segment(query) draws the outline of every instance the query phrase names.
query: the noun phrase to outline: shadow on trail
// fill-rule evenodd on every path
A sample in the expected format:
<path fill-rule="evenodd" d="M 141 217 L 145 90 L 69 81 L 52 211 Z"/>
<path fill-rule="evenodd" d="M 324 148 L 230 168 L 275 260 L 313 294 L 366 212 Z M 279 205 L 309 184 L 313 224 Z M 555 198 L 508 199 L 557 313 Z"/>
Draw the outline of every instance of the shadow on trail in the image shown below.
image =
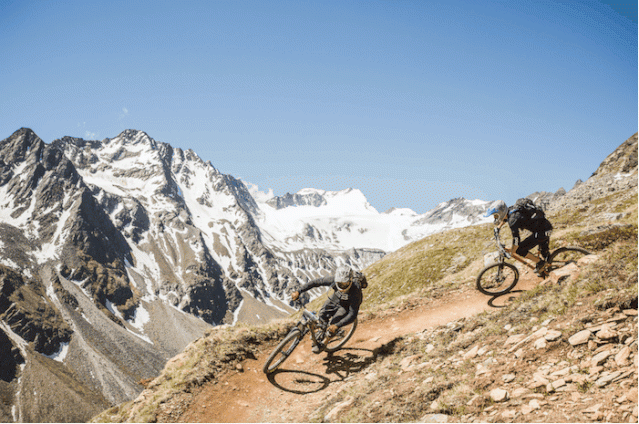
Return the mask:
<path fill-rule="evenodd" d="M 324 375 L 298 370 L 279 369 L 269 374 L 267 378 L 270 383 L 281 390 L 291 393 L 305 395 L 315 393 L 328 388 L 331 383 L 344 380 L 351 374 L 359 372 L 375 361 L 377 357 L 377 353 L 368 349 L 352 348 L 345 348 L 335 353 L 329 353 L 323 360 L 323 364 L 326 368 Z M 353 351 L 358 352 L 363 352 L 363 354 L 352 353 Z M 332 374 L 338 378 L 331 378 Z"/>
<path fill-rule="evenodd" d="M 329 378 L 321 375 L 303 371 L 279 369 L 268 375 L 268 379 L 271 384 L 280 389 L 287 392 L 304 395 L 318 392 L 328 387 L 331 382 Z"/>
<path fill-rule="evenodd" d="M 498 296 L 494 296 L 488 300 L 488 305 L 494 308 L 503 308 L 507 306 L 511 302 L 520 294 L 525 292 L 525 290 L 513 290 L 509 292 Z"/>
<path fill-rule="evenodd" d="M 343 380 L 351 374 L 359 372 L 375 361 L 377 357 L 377 353 L 368 349 L 356 348 L 345 348 L 336 353 L 328 354 L 324 359 L 324 364 L 326 367 L 326 374 L 329 375 L 333 374 L 337 376 L 339 380 Z M 354 351 L 365 352 L 364 355 L 359 355 L 348 352 L 349 351 Z"/>

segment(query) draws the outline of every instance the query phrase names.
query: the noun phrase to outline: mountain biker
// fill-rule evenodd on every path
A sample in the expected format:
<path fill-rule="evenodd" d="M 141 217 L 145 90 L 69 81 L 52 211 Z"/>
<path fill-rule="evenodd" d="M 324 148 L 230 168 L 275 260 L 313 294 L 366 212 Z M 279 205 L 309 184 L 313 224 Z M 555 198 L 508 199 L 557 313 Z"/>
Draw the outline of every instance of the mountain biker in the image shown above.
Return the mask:
<path fill-rule="evenodd" d="M 291 293 L 291 300 L 296 301 L 301 293 L 316 287 L 331 287 L 334 291 L 333 293 L 323 305 L 318 314 L 322 327 L 325 327 L 329 335 L 332 336 L 336 334 L 340 328 L 353 322 L 356 318 L 363 299 L 362 286 L 366 284 L 365 277 L 359 272 L 355 273 L 349 266 L 339 266 L 334 275 L 313 280 L 302 286 L 299 290 Z M 320 353 L 321 347 L 316 345 L 312 349 L 313 353 Z M 318 340 L 321 344 L 324 335 L 322 334 Z M 359 276 L 364 278 L 355 278 Z"/>
<path fill-rule="evenodd" d="M 511 251 L 536 263 L 535 273 L 541 277 L 541 270 L 548 260 L 550 236 L 552 231 L 552 226 L 541 209 L 531 211 L 517 203 L 511 207 L 507 207 L 506 203 L 500 200 L 497 204 L 489 209 L 485 216 L 493 216 L 496 229 L 500 228 L 507 222 L 510 228 L 513 238 Z M 528 237 L 520 242 L 520 229 L 524 229 L 533 233 Z M 529 252 L 534 246 L 539 246 L 539 250 L 541 255 L 541 260 Z"/>

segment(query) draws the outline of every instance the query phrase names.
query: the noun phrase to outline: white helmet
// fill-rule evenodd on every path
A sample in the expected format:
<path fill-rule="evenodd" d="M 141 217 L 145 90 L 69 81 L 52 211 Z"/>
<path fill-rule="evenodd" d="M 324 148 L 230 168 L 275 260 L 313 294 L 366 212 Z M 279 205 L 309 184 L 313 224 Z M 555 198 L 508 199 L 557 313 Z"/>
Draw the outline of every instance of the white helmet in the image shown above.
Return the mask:
<path fill-rule="evenodd" d="M 351 268 L 346 266 L 341 266 L 336 269 L 334 279 L 335 283 L 339 291 L 343 292 L 347 292 L 350 288 L 352 284 L 352 276 L 353 274 Z"/>
<path fill-rule="evenodd" d="M 494 216 L 494 224 L 496 225 L 500 223 L 507 217 L 508 209 L 507 204 L 501 200 L 496 202 L 493 206 L 489 208 L 485 216 L 485 217 Z"/>

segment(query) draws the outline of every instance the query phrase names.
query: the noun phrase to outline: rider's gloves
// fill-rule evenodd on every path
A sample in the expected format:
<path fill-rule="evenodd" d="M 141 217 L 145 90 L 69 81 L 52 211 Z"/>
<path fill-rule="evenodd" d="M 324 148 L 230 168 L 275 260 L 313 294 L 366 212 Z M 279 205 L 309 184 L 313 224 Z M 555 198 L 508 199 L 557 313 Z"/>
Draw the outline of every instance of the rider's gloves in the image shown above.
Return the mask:
<path fill-rule="evenodd" d="M 298 300 L 300 293 L 297 291 L 296 291 L 291 294 L 291 300 L 294 301 Z"/>
<path fill-rule="evenodd" d="M 328 331 L 330 335 L 334 335 L 338 331 L 338 327 L 335 325 L 333 324 L 328 326 L 327 331 Z"/>

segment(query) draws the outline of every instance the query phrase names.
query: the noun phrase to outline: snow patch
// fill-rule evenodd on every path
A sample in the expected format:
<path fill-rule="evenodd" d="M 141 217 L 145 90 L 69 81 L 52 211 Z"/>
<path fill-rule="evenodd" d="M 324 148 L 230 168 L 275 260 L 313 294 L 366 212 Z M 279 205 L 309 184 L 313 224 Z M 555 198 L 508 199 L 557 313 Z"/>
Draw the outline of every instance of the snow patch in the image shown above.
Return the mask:
<path fill-rule="evenodd" d="M 60 348 L 57 352 L 50 355 L 43 355 L 49 358 L 59 362 L 63 362 L 67 355 L 68 354 L 69 344 L 68 342 L 63 342 L 65 343 L 61 343 Z"/>

